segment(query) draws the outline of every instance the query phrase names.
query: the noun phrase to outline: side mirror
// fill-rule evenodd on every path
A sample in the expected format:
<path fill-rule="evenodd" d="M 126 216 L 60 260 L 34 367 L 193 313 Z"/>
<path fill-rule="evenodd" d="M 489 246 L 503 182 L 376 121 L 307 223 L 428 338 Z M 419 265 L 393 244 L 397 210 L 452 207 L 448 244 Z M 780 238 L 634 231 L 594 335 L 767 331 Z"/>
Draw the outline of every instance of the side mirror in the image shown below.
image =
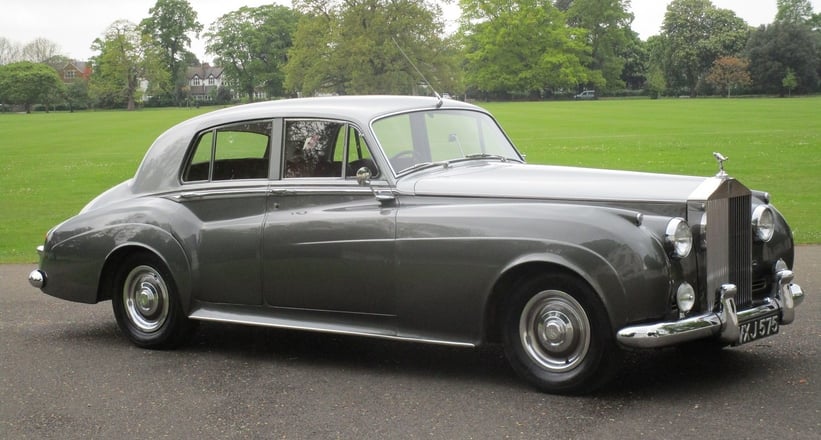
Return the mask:
<path fill-rule="evenodd" d="M 357 170 L 356 175 L 356 179 L 359 185 L 363 186 L 368 185 L 372 176 L 370 169 L 367 167 L 362 167 Z"/>

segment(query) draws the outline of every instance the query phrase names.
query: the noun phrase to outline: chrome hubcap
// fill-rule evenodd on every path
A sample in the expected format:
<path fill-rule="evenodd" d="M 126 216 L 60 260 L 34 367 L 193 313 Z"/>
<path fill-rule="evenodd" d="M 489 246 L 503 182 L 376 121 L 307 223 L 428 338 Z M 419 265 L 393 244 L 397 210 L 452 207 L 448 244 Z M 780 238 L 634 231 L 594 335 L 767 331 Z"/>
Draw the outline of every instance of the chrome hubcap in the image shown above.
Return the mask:
<path fill-rule="evenodd" d="M 522 345 L 528 356 L 544 369 L 554 372 L 563 372 L 573 369 L 583 361 L 588 351 L 590 342 L 590 324 L 582 306 L 570 295 L 562 291 L 548 290 L 539 293 L 529 300 L 521 313 L 519 328 Z"/>
<path fill-rule="evenodd" d="M 167 321 L 169 306 L 169 294 L 167 286 L 161 275 L 153 268 L 149 266 L 137 266 L 128 275 L 123 286 L 123 297 L 126 315 L 130 322 L 143 332 L 149 333 L 157 331 Z"/>
<path fill-rule="evenodd" d="M 151 314 L 158 308 L 158 295 L 150 284 L 144 283 L 137 295 L 137 306 L 139 307 L 142 314 Z"/>

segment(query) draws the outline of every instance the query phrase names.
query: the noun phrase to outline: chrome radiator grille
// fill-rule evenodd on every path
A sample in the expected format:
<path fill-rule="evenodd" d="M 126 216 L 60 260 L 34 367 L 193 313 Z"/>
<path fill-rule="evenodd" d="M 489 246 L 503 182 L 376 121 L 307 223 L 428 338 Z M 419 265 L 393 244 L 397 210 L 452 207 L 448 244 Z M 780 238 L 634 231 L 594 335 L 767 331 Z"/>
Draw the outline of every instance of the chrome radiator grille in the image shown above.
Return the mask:
<path fill-rule="evenodd" d="M 747 194 L 732 196 L 708 201 L 706 206 L 707 218 L 706 238 L 707 248 L 706 254 L 707 282 L 708 292 L 717 292 L 721 284 L 729 282 L 736 285 L 738 289 L 736 304 L 739 309 L 749 308 L 752 304 L 752 236 L 751 213 L 751 196 Z"/>

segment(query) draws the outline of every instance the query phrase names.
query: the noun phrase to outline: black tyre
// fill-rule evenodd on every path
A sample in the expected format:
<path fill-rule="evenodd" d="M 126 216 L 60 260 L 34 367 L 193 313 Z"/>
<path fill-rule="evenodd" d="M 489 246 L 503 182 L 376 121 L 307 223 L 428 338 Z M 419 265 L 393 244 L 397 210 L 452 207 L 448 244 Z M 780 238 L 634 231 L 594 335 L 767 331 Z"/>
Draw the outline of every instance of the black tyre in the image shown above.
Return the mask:
<path fill-rule="evenodd" d="M 504 313 L 502 335 L 506 355 L 512 367 L 518 374 L 541 390 L 552 393 L 574 394 L 589 392 L 609 381 L 618 368 L 620 352 L 614 340 L 608 317 L 599 299 L 586 283 L 569 274 L 559 273 L 540 275 L 526 280 L 518 285 Z"/>
<path fill-rule="evenodd" d="M 162 261 L 153 254 L 140 252 L 126 257 L 120 266 L 113 283 L 112 302 L 114 313 L 119 327 L 135 345 L 146 348 L 161 349 L 175 348 L 188 340 L 195 328 L 195 323 L 187 318 L 182 310 L 174 281 Z"/>

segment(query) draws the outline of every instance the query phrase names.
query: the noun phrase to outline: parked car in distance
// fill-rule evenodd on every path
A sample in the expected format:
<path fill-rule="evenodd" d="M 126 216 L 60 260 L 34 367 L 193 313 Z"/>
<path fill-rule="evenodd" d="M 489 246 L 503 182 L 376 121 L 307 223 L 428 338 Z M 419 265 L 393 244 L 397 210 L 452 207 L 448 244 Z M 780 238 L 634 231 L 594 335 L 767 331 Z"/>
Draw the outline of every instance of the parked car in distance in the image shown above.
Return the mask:
<path fill-rule="evenodd" d="M 588 100 L 597 99 L 596 95 L 594 90 L 585 90 L 578 94 L 574 95 L 574 99 L 579 100 Z"/>
<path fill-rule="evenodd" d="M 514 371 L 539 389 L 557 393 L 586 393 L 606 383 L 618 369 L 621 350 L 665 347 L 697 342 L 719 346 L 744 344 L 774 335 L 792 321 L 805 292 L 793 280 L 794 246 L 791 230 L 766 193 L 749 189 L 724 171 L 726 158 L 716 153 L 720 172 L 708 178 L 527 164 L 489 112 L 468 103 L 424 97 L 367 96 L 298 99 L 242 105 L 193 118 L 167 130 L 151 145 L 134 176 L 95 198 L 77 214 L 48 231 L 37 268 L 29 276 L 30 284 L 55 297 L 88 304 L 111 300 L 118 326 L 133 343 L 144 348 L 173 348 L 185 342 L 200 321 L 226 322 L 469 347 L 500 342 Z"/>

